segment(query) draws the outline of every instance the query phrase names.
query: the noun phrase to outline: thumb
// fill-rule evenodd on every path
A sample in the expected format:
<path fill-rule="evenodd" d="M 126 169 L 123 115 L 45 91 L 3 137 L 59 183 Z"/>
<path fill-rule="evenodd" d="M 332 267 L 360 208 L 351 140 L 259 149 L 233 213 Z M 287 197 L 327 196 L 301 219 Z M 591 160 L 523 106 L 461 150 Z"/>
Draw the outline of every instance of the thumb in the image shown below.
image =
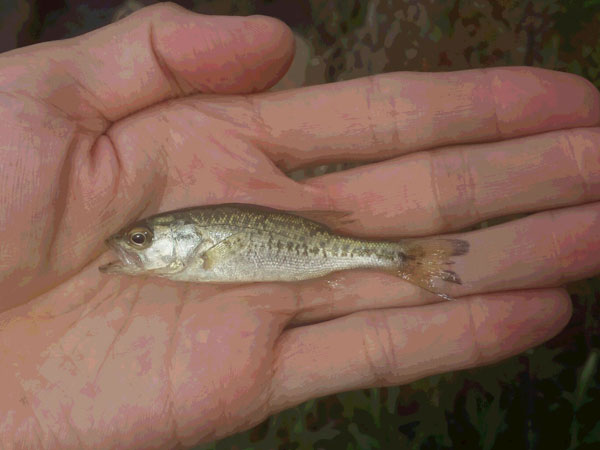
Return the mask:
<path fill-rule="evenodd" d="M 120 162 L 109 142 L 97 140 L 114 121 L 160 101 L 194 92 L 229 93 L 246 93 L 269 88 L 285 73 L 293 55 L 293 38 L 290 29 L 277 20 L 266 17 L 199 16 L 173 4 L 162 4 L 143 9 L 119 22 L 79 37 L 63 41 L 44 43 L 0 55 L 0 137 L 0 230 L 5 231 L 0 242 L 0 270 L 1 310 L 7 309 L 48 289 L 79 269 L 98 248 L 103 231 L 98 224 L 117 220 L 110 213 L 114 198 L 121 193 Z"/>
<path fill-rule="evenodd" d="M 264 16 L 237 17 L 231 16 L 207 16 L 194 13 L 174 4 L 166 3 L 147 7 L 115 23 L 79 37 L 15 51 L 8 54 L 29 57 L 38 69 L 35 74 L 14 73 L 12 78 L 19 87 L 26 83 L 28 92 L 77 117 L 89 117 L 91 107 L 109 121 L 115 121 L 138 110 L 173 97 L 199 92 L 226 94 L 248 93 L 264 90 L 275 84 L 287 70 L 294 54 L 294 40 L 290 29 L 277 19 Z M 2 83 L 5 89 L 11 87 L 7 81 L 11 76 L 5 71 Z M 60 80 L 57 87 L 57 72 L 69 80 Z"/>

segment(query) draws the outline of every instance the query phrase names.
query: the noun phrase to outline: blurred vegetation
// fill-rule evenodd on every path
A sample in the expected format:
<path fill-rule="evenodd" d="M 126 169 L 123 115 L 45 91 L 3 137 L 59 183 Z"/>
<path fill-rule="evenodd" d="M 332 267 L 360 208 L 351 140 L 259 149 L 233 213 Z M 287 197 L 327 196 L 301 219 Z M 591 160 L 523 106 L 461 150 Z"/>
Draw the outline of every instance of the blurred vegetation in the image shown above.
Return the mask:
<path fill-rule="evenodd" d="M 274 416 L 253 429 L 197 449 L 455 449 L 600 449 L 600 386 L 598 368 L 600 353 L 600 279 L 594 278 L 569 285 L 574 307 L 573 318 L 563 332 L 546 344 L 492 366 L 434 376 L 404 386 L 349 392 L 312 400 Z M 600 87 L 600 0 L 481 0 L 477 2 L 456 0 L 190 0 L 177 2 L 188 8 L 207 14 L 266 14 L 280 18 L 293 28 L 297 37 L 297 60 L 278 88 L 324 83 L 396 70 L 439 71 L 510 65 L 530 65 L 577 73 Z M 130 0 L 64 0 L 36 1 L 18 0 L 0 6 L 0 50 L 76 35 L 111 22 L 154 1 Z M 336 165 L 317 168 L 294 176 L 301 177 L 342 169 L 349 165 Z M 489 227 L 504 218 L 479 225 Z"/>

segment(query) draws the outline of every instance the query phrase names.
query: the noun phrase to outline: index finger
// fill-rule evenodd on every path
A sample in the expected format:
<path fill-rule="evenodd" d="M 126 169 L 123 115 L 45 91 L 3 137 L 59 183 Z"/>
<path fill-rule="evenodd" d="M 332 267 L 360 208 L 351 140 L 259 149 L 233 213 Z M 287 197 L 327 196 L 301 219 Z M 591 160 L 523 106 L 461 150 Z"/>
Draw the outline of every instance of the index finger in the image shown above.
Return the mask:
<path fill-rule="evenodd" d="M 448 73 L 393 73 L 337 83 L 255 96 L 252 104 L 266 130 L 262 138 L 264 152 L 283 169 L 288 170 L 303 166 L 338 161 L 360 161 L 377 160 L 443 145 L 490 141 L 566 128 L 591 126 L 598 123 L 600 116 L 598 92 L 593 85 L 583 78 L 571 74 L 529 67 L 513 67 L 460 71 Z"/>

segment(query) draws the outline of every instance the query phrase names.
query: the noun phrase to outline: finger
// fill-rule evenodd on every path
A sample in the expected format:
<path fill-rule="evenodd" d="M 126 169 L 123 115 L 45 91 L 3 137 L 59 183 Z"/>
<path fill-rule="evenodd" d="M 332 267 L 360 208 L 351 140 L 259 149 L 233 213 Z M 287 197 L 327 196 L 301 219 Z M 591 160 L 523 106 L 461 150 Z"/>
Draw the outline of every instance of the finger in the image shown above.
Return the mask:
<path fill-rule="evenodd" d="M 600 162 L 599 155 L 600 128 L 578 128 L 484 144 L 458 145 L 432 152 L 409 155 L 392 160 L 306 180 L 305 185 L 317 189 L 325 197 L 333 210 L 354 212 L 338 227 L 349 232 L 385 236 L 440 233 L 457 230 L 490 218 L 584 203 L 600 200 Z"/>
<path fill-rule="evenodd" d="M 596 202 L 591 204 L 542 212 L 527 217 L 466 234 L 470 244 L 470 252 L 452 268 L 462 275 L 463 284 L 458 291 L 466 293 L 563 285 L 568 282 L 592 276 L 600 272 L 600 238 L 597 231 L 600 224 L 600 203 Z"/>
<path fill-rule="evenodd" d="M 367 270 L 354 270 L 334 273 L 324 278 L 309 280 L 294 285 L 293 294 L 273 301 L 272 310 L 287 313 L 291 318 L 290 325 L 294 326 L 328 320 L 361 311 L 397 307 L 407 307 L 445 301 L 440 297 L 393 275 L 387 273 Z"/>
<path fill-rule="evenodd" d="M 552 289 L 494 294 L 421 307 L 363 312 L 324 323 L 288 330 L 282 335 L 275 348 L 270 409 L 275 412 L 308 399 L 336 392 L 367 387 L 403 384 L 432 374 L 488 364 L 518 353 L 550 338 L 560 331 L 568 321 L 571 311 L 569 296 L 563 289 Z"/>
<path fill-rule="evenodd" d="M 287 170 L 311 164 L 338 161 L 364 161 L 381 159 L 443 145 L 496 140 L 565 128 L 595 125 L 600 121 L 599 93 L 591 83 L 574 75 L 534 68 L 514 68 L 461 71 L 441 74 L 421 73 L 394 73 L 291 91 L 265 94 L 254 98 L 254 108 L 263 124 L 267 124 L 266 131 L 261 138 L 265 150 L 272 160 Z"/>
<path fill-rule="evenodd" d="M 472 294 L 511 290 L 559 286 L 572 281 L 592 276 L 600 272 L 600 262 L 597 256 L 600 252 L 600 238 L 597 231 L 600 226 L 600 203 L 540 213 L 497 226 L 451 236 L 467 240 L 471 247 L 466 255 L 453 258 L 452 270 L 458 274 L 462 281 L 461 285 L 446 283 L 443 287 L 444 292 L 455 298 Z M 323 321 L 366 310 L 421 305 L 441 301 L 435 295 L 389 274 L 365 271 L 346 271 L 333 274 L 323 279 L 311 280 L 294 285 L 294 293 L 273 301 L 272 309 L 292 316 L 292 326 Z"/>
<path fill-rule="evenodd" d="M 3 72 L 3 87 L 15 90 L 20 86 L 26 87 L 29 95 L 40 97 L 74 117 L 88 116 L 95 111 L 112 122 L 143 108 L 166 99 L 195 92 L 226 93 L 247 93 L 265 89 L 276 83 L 288 68 L 293 54 L 293 38 L 290 30 L 281 22 L 272 18 L 260 16 L 247 17 L 205 16 L 193 13 L 173 4 L 162 4 L 143 9 L 118 22 L 77 38 L 15 51 L 4 57 L 5 66 L 9 66 L 12 58 L 23 58 Z M 35 65 L 36 71 L 29 71 L 30 65 Z"/>

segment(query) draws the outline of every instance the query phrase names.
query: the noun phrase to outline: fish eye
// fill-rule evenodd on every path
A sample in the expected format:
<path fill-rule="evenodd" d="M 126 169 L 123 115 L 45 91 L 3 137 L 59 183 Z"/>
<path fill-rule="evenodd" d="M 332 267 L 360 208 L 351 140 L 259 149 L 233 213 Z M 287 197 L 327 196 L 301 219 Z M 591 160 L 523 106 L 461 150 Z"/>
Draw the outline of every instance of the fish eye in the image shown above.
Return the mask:
<path fill-rule="evenodd" d="M 139 227 L 140 228 L 135 228 L 131 230 L 128 234 L 129 242 L 134 246 L 139 248 L 143 248 L 147 247 L 150 243 L 152 238 L 152 233 L 147 228 Z"/>
<path fill-rule="evenodd" d="M 146 239 L 145 235 L 142 233 L 136 233 L 132 235 L 131 236 L 131 241 L 136 244 L 144 244 Z"/>

